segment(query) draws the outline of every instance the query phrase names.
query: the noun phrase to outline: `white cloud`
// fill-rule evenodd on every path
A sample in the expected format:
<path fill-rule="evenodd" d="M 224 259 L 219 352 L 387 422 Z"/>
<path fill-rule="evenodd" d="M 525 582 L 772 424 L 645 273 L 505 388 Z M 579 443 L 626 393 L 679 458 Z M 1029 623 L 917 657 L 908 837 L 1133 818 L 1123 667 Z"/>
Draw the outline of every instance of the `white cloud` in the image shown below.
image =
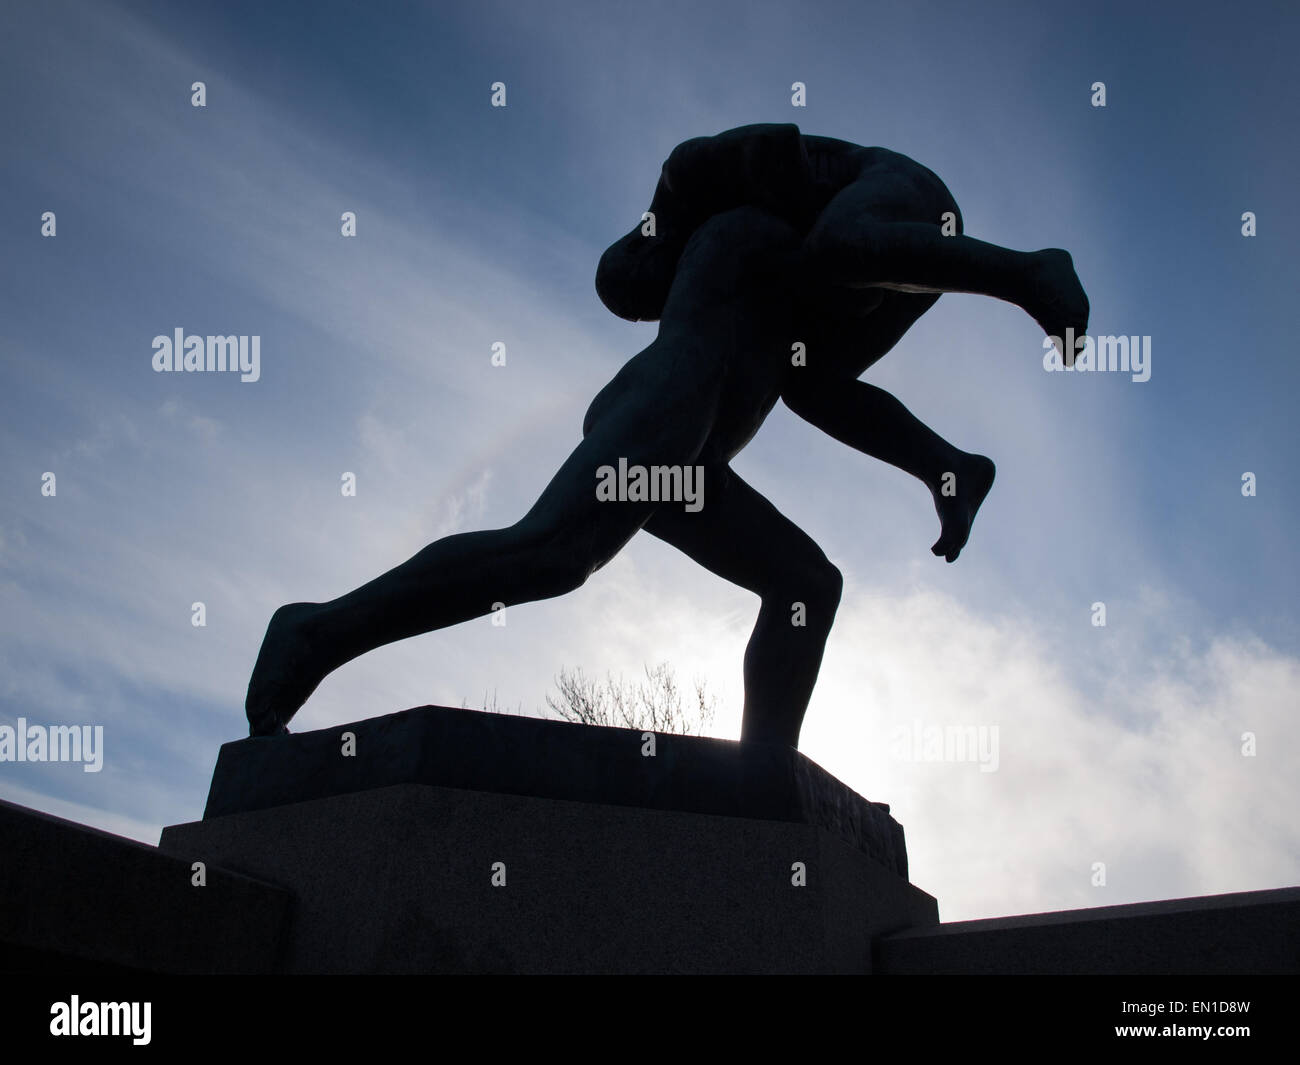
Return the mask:
<path fill-rule="evenodd" d="M 945 921 L 1282 886 L 1300 882 L 1300 830 L 1293 818 L 1294 693 L 1300 683 L 1300 662 L 1255 639 L 1214 636 L 1200 655 L 1184 640 L 1154 655 L 1148 647 L 1122 649 L 1107 662 L 1111 683 L 1102 691 L 1073 680 L 1068 659 L 1090 653 L 1085 639 L 1066 647 L 1051 645 L 1036 631 L 1032 617 L 982 617 L 937 591 L 923 590 L 895 597 L 851 600 L 842 610 L 803 735 L 804 752 L 873 800 L 889 802 L 907 830 L 913 882 L 938 897 Z M 890 741 L 894 730 L 922 724 L 998 727 L 999 770 L 983 773 L 975 763 L 931 763 L 897 760 Z M 1249 730 L 1258 736 L 1258 755 L 1243 758 L 1241 736 Z M 1106 863 L 1107 887 L 1092 887 L 1092 863 Z M 1166 632 L 1174 619 L 1148 617 Z"/>

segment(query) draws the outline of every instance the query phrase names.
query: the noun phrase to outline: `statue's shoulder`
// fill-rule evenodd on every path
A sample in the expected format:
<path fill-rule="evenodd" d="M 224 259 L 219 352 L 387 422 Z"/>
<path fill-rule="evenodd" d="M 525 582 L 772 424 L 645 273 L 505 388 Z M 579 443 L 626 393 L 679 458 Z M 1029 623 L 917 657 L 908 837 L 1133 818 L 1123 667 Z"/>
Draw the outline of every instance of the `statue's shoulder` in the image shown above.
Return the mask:
<path fill-rule="evenodd" d="M 802 138 L 810 150 L 824 151 L 830 154 L 844 154 L 874 150 L 862 145 L 841 139 L 804 133 Z"/>
<path fill-rule="evenodd" d="M 822 199 L 855 180 L 865 171 L 880 165 L 880 149 L 862 145 L 836 138 L 803 134 L 804 148 L 814 183 L 821 194 Z"/>

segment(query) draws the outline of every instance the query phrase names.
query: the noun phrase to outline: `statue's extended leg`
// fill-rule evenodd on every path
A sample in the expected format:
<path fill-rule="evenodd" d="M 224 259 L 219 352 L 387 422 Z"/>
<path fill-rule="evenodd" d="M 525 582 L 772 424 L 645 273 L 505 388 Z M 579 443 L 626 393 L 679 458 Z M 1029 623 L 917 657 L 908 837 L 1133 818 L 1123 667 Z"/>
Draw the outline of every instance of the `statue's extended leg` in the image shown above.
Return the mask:
<path fill-rule="evenodd" d="M 907 293 L 975 293 L 1011 302 L 1028 312 L 1049 336 L 1063 338 L 1071 327 L 1077 337 L 1086 333 L 1090 306 L 1069 254 L 1060 248 L 1023 253 L 956 233 L 944 235 L 942 196 L 933 205 L 935 217 L 917 220 L 917 197 L 911 177 L 871 172 L 838 193 L 819 217 L 804 244 L 808 271 L 832 283 L 882 288 Z"/>
<path fill-rule="evenodd" d="M 959 449 L 924 424 L 889 392 L 856 379 L 897 344 L 913 324 L 938 300 L 939 295 L 884 292 L 875 309 L 860 317 L 843 311 L 853 303 L 814 292 L 806 295 L 800 309 L 800 335 L 806 338 L 806 364 L 792 369 L 781 394 L 786 405 L 801 417 L 843 443 L 915 476 L 928 487 L 941 521 L 941 533 L 931 552 L 954 562 L 967 541 L 976 514 L 992 484 L 996 469 L 991 459 Z"/>
<path fill-rule="evenodd" d="M 760 612 L 744 657 L 745 699 L 741 740 L 795 746 L 841 594 L 842 576 L 815 542 L 762 496 L 727 467 L 706 470 L 706 478 L 715 486 L 711 503 L 695 514 L 671 507 L 658 510 L 644 528 L 717 575 L 761 596 Z"/>
<path fill-rule="evenodd" d="M 582 439 L 526 516 L 508 529 L 459 534 L 437 541 L 389 572 L 332 602 L 290 604 L 273 615 L 250 681 L 246 705 L 252 735 L 279 733 L 325 676 L 346 662 L 376 647 L 488 614 L 497 603 L 506 606 L 557 596 L 577 587 L 617 552 L 654 513 L 659 503 L 600 498 L 600 467 L 687 467 L 710 462 L 699 457 L 706 444 L 726 452 L 727 440 L 743 447 L 777 399 L 790 321 L 788 306 L 798 236 L 789 227 L 749 207 L 711 219 L 689 241 L 671 289 L 658 337 L 628 363 L 591 404 Z M 702 499 L 705 512 L 713 506 L 713 485 L 707 484 Z M 726 431 L 714 436 L 719 421 Z"/>
<path fill-rule="evenodd" d="M 249 684 L 246 707 L 252 735 L 279 733 L 328 673 L 373 648 L 490 613 L 497 604 L 508 606 L 561 595 L 582 585 L 591 573 L 606 563 L 649 518 L 655 504 L 629 501 L 603 501 L 597 498 L 598 468 L 626 459 L 629 465 L 690 464 L 698 453 L 713 415 L 721 379 L 720 361 L 693 349 L 684 350 L 660 338 L 632 361 L 620 377 L 626 387 L 606 392 L 602 414 L 529 511 L 517 524 L 504 529 L 456 534 L 434 542 L 406 562 L 332 602 L 289 604 L 273 615 Z M 655 384 L 671 383 L 673 395 L 667 400 Z"/>
<path fill-rule="evenodd" d="M 841 442 L 917 477 L 929 488 L 941 523 L 941 534 L 930 551 L 953 563 L 966 543 L 976 514 L 991 488 L 996 472 L 994 462 L 986 456 L 966 452 L 949 443 L 920 421 L 894 395 L 859 380 L 824 380 L 808 375 L 807 384 L 790 387 L 783 393 L 784 402 L 796 413 Z"/>

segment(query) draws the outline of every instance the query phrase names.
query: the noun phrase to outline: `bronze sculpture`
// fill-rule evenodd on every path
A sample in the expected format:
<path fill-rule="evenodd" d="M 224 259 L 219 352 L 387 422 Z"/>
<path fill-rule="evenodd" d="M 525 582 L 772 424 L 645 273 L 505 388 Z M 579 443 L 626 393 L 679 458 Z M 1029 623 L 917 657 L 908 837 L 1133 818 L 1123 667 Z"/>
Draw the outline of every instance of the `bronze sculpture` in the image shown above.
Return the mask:
<path fill-rule="evenodd" d="M 493 609 L 560 595 L 580 586 L 643 528 L 720 576 L 760 595 L 759 617 L 745 655 L 742 741 L 796 745 L 841 591 L 841 574 L 814 542 L 728 466 L 779 401 L 838 440 L 917 476 L 930 488 L 942 525 L 933 553 L 955 561 L 995 474 L 991 459 L 962 451 L 935 434 L 887 392 L 858 380 L 944 292 L 974 292 L 1014 302 L 1054 337 L 1086 334 L 1089 306 L 1067 251 L 1018 252 L 966 237 L 955 200 L 935 174 L 897 152 L 802 134 L 793 124 L 749 126 L 683 142 L 667 159 L 645 223 L 607 249 L 597 269 L 597 291 L 608 308 L 625 319 L 659 322 L 658 335 L 597 394 L 585 416 L 581 441 L 524 517 L 508 528 L 452 535 L 429 545 L 403 564 L 334 601 L 282 606 L 271 619 L 249 686 L 246 709 L 252 735 L 279 734 L 326 674 L 378 646 L 485 615 Z M 691 509 L 655 490 L 627 491 L 633 468 L 669 490 L 699 476 L 702 504 Z M 610 495 L 608 471 L 617 468 L 623 490 Z"/>

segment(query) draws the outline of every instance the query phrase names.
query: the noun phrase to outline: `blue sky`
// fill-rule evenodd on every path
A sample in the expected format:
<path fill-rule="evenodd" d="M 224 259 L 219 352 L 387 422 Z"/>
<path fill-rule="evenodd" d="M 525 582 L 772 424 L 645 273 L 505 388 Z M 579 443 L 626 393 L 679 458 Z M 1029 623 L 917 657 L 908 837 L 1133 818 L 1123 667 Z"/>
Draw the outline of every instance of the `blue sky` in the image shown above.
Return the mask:
<path fill-rule="evenodd" d="M 1292 5 L 1067 5 L 920 3 L 49 4 L 6 4 L 0 41 L 0 136 L 4 141 L 0 441 L 0 720 L 104 725 L 105 767 L 0 762 L 0 797 L 153 842 L 161 825 L 198 819 L 219 743 L 244 735 L 242 697 L 268 615 L 283 602 L 337 597 L 449 532 L 508 525 L 523 513 L 577 440 L 586 403 L 655 328 L 613 319 L 593 292 L 595 261 L 645 210 L 661 163 L 679 140 L 765 120 L 906 153 L 939 173 L 960 203 L 968 234 L 1015 248 L 1068 247 L 1091 298 L 1093 333 L 1151 336 L 1151 378 L 1046 373 L 1036 325 L 1009 303 L 948 294 L 869 375 L 955 444 L 995 458 L 1000 476 L 957 565 L 930 556 L 938 524 L 923 486 L 842 446 L 778 407 L 735 468 L 816 539 L 846 575 L 845 596 L 803 732 L 802 750 L 869 798 L 889 802 L 907 830 L 914 882 L 938 897 L 944 920 L 1291 885 L 1300 881 L 1294 770 L 1300 643 L 1292 533 L 1298 524 L 1293 405 L 1299 372 L 1288 341 L 1295 286 L 1298 73 L 1292 60 L 1300 19 Z M 317 728 L 426 703 L 541 707 L 560 667 L 633 675 L 663 659 L 719 696 L 718 735 L 739 735 L 741 657 L 758 604 L 644 535 L 576 594 L 380 649 L 330 676 L 296 721 Z M 261 378 L 153 373 L 151 339 L 174 330 L 261 336 Z M 889 738 L 916 725 L 998 727 L 999 770 L 900 759 Z M 357 212 L 357 238 L 339 236 L 341 212 Z M 507 107 L 489 106 L 491 82 L 507 83 Z M 190 106 L 191 82 L 206 82 L 207 107 Z M 42 212 L 57 213 L 57 237 L 40 236 Z M 807 107 L 791 107 L 791 82 L 807 84 Z M 357 497 L 340 495 L 342 472 L 357 473 Z M 1241 236 L 1242 212 L 1256 212 L 1258 236 Z M 1106 83 L 1107 107 L 1090 106 L 1093 82 Z M 205 602 L 207 626 L 191 626 L 191 602 Z M 1257 475 L 1258 495 L 1242 497 L 1242 472 Z M 57 496 L 41 496 L 43 472 L 56 472 Z M 507 366 L 490 366 L 495 341 L 507 344 Z"/>

